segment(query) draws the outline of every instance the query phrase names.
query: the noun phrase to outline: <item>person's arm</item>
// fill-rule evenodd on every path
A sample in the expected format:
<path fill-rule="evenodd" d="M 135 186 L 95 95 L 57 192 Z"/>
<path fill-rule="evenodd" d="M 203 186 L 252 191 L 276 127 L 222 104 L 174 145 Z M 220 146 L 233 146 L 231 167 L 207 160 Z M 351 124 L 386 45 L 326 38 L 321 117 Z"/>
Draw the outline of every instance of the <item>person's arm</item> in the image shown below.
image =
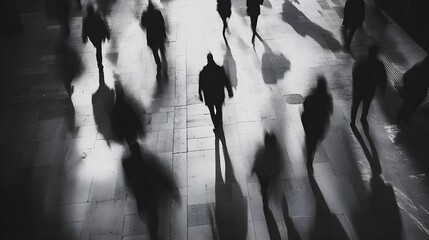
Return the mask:
<path fill-rule="evenodd" d="M 199 75 L 199 91 L 198 89 L 199 97 L 200 101 L 203 102 L 203 98 L 202 93 L 203 89 L 202 91 L 202 70 Z"/>
<path fill-rule="evenodd" d="M 107 39 L 110 40 L 110 34 L 111 34 L 109 26 L 106 20 L 104 18 L 103 21 L 105 32 L 105 34 Z"/>
<path fill-rule="evenodd" d="M 86 25 L 86 20 L 85 18 L 82 24 L 82 39 L 83 43 L 87 43 L 88 38 L 87 34 Z"/>

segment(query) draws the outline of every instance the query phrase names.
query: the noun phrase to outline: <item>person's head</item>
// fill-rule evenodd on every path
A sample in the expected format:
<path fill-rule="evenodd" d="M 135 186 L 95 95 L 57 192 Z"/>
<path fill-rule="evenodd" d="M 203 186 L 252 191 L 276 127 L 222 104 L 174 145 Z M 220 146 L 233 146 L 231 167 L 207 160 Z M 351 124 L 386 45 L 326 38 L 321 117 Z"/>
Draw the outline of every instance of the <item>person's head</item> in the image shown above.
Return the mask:
<path fill-rule="evenodd" d="M 370 47 L 369 45 L 368 52 L 368 56 L 371 57 L 376 57 L 378 53 L 379 49 L 377 45 L 373 44 Z"/>
<path fill-rule="evenodd" d="M 210 63 L 214 63 L 213 55 L 210 53 L 208 53 L 207 56 L 207 62 Z"/>
<path fill-rule="evenodd" d="M 90 15 L 91 16 L 95 14 L 95 11 L 93 5 L 89 3 L 87 6 L 87 15 Z"/>
<path fill-rule="evenodd" d="M 148 5 L 148 9 L 154 9 L 154 6 L 151 0 L 150 2 L 149 0 Z"/>
<path fill-rule="evenodd" d="M 322 91 L 326 91 L 327 87 L 327 82 L 325 77 L 321 75 L 320 74 L 317 78 L 317 90 Z"/>
<path fill-rule="evenodd" d="M 266 133 L 265 131 L 264 143 L 266 148 L 268 148 L 275 147 L 277 143 L 276 136 L 274 134 L 267 131 Z"/>

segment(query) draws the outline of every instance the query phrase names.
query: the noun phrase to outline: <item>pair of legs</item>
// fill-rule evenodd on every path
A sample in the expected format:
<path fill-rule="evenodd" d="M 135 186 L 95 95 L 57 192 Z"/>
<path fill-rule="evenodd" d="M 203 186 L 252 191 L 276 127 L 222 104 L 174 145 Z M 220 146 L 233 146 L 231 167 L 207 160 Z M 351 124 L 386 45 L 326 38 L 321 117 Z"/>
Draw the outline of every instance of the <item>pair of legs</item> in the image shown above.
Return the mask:
<path fill-rule="evenodd" d="M 225 36 L 225 32 L 228 27 L 227 18 L 228 17 L 223 17 L 221 16 L 223 24 L 223 33 L 222 31 L 224 38 Z"/>
<path fill-rule="evenodd" d="M 214 105 L 209 105 L 207 106 L 209 109 L 212 121 L 215 129 L 213 130 L 218 130 L 222 128 L 222 104 L 218 104 Z M 215 110 L 216 108 L 216 112 Z"/>
<path fill-rule="evenodd" d="M 257 172 L 256 174 L 258 178 L 260 184 L 262 200 L 263 204 L 264 211 L 266 209 L 268 209 L 268 195 L 269 181 L 269 177 L 264 174 L 260 173 Z"/>
<path fill-rule="evenodd" d="M 307 153 L 307 171 L 308 169 L 309 173 L 313 173 L 313 166 L 312 166 L 316 149 L 317 148 L 317 144 L 319 140 L 319 137 L 312 134 L 306 134 L 305 140 Z"/>
<path fill-rule="evenodd" d="M 353 94 L 352 106 L 351 111 L 351 124 L 355 124 L 356 117 L 359 106 L 362 101 L 363 103 L 363 105 L 361 119 L 362 122 L 367 122 L 367 117 L 369 110 L 370 105 L 372 100 L 372 97 L 368 97 L 368 96 L 365 97 L 357 94 Z"/>
<path fill-rule="evenodd" d="M 102 70 L 103 69 L 102 60 L 102 42 L 100 41 L 95 41 L 97 42 L 93 41 L 95 42 L 92 41 L 93 44 L 96 49 L 96 55 L 97 63 L 99 70 Z"/>
<path fill-rule="evenodd" d="M 254 44 L 256 34 L 258 33 L 256 31 L 257 23 L 259 15 L 253 15 L 255 16 L 250 16 L 251 24 L 252 34 L 253 32 L 252 37 L 252 44 Z"/>
<path fill-rule="evenodd" d="M 165 47 L 163 46 L 159 46 L 161 47 L 151 47 L 157 67 L 157 71 L 160 72 L 162 68 L 161 61 L 161 59 L 162 57 L 162 61 L 165 65 L 166 61 L 165 54 Z M 158 50 L 161 54 L 161 58 L 159 55 Z"/>

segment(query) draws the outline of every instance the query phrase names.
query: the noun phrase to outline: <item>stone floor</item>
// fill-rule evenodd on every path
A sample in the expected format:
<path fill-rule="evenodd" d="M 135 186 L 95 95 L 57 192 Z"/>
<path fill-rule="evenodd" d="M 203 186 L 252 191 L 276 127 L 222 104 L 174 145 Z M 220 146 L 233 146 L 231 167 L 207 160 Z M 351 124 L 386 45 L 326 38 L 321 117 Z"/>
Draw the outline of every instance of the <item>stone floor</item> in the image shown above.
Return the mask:
<path fill-rule="evenodd" d="M 156 67 L 139 24 L 139 17 L 147 2 L 139 0 L 112 0 L 100 2 L 112 31 L 112 39 L 103 45 L 105 86 L 100 86 L 93 45 L 82 43 L 80 35 L 82 13 L 73 8 L 71 31 L 67 44 L 77 52 L 79 73 L 73 81 L 73 94 L 70 101 L 60 79 L 68 71 L 61 64 L 64 54 L 58 51 L 60 28 L 54 21 L 45 18 L 38 0 L 34 2 L 34 10 L 22 14 L 25 30 L 25 36 L 2 38 L 2 76 L 0 125 L 2 239 L 149 239 L 147 223 L 137 212 L 135 198 L 127 186 L 121 160 L 130 154 L 126 145 L 111 138 L 109 119 L 103 115 L 103 106 L 114 99 L 114 80 L 121 80 L 127 94 L 143 109 L 139 112 L 145 119 L 146 136 L 140 140 L 145 151 L 154 154 L 159 164 L 168 169 L 178 188 L 178 193 L 159 203 L 159 239 L 291 239 L 291 228 L 295 228 L 301 239 L 339 239 L 342 233 L 351 239 L 429 239 L 429 183 L 427 178 L 429 149 L 429 128 L 427 111 L 424 106 L 414 117 L 411 124 L 400 128 L 393 121 L 401 102 L 397 92 L 404 72 L 427 55 L 409 36 L 367 0 L 367 16 L 363 28 L 357 32 L 349 54 L 344 50 L 340 32 L 344 0 L 264 0 L 257 29 L 263 39 L 253 49 L 245 0 L 232 0 L 233 5 L 227 46 L 221 35 L 222 25 L 214 0 L 166 0 L 157 3 L 162 9 L 168 28 L 168 78 L 156 82 Z M 389 84 L 385 95 L 377 95 L 370 109 L 370 135 L 366 135 L 359 124 L 355 134 L 349 126 L 351 98 L 351 69 L 356 58 L 375 40 L 381 45 L 380 58 L 388 69 Z M 309 178 L 306 172 L 304 134 L 300 119 L 303 98 L 315 84 L 317 75 L 325 75 L 334 100 L 334 111 L 328 133 L 317 151 L 314 164 L 315 178 Z M 225 67 L 233 85 L 234 97 L 225 101 L 224 114 L 225 145 L 219 144 L 214 135 L 208 109 L 198 99 L 198 73 L 206 63 L 207 52 L 212 52 L 217 63 Z M 264 213 L 258 180 L 250 171 L 257 151 L 263 145 L 264 131 L 274 132 L 280 142 L 283 154 L 282 181 L 270 202 L 271 217 Z M 369 161 L 380 161 L 383 181 L 372 182 Z"/>

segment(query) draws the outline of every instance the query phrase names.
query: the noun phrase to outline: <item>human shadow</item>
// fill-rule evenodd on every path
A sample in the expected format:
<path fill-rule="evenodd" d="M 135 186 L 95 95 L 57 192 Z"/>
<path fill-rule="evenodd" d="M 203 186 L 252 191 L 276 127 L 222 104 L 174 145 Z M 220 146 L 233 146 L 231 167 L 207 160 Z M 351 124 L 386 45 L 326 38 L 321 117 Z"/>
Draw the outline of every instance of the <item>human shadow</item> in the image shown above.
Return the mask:
<path fill-rule="evenodd" d="M 369 198 L 369 202 L 372 209 L 377 219 L 381 226 L 384 238 L 382 239 L 401 240 L 402 238 L 402 222 L 400 212 L 393 187 L 390 183 L 386 183 L 381 177 L 377 176 L 371 179 L 371 190 Z"/>
<path fill-rule="evenodd" d="M 291 62 L 281 53 L 274 53 L 272 49 L 262 40 L 265 51 L 262 57 L 262 64 L 261 68 L 263 79 L 266 84 L 276 84 L 278 80 L 282 80 L 286 72 L 290 70 Z"/>
<path fill-rule="evenodd" d="M 309 177 L 310 185 L 314 195 L 316 203 L 316 218 L 314 222 L 314 226 L 310 234 L 310 239 L 314 240 L 331 239 L 341 240 L 342 239 L 349 239 L 347 234 L 345 231 L 336 215 L 331 212 L 321 191 L 314 177 L 309 173 Z"/>
<path fill-rule="evenodd" d="M 343 48 L 338 40 L 334 36 L 331 32 L 323 28 L 317 24 L 313 22 L 304 14 L 289 1 L 291 0 L 285 0 L 282 6 L 283 10 L 282 15 L 282 19 L 292 27 L 297 33 L 303 37 L 309 36 L 315 40 L 321 47 L 325 49 L 329 49 L 335 52 L 341 51 Z"/>
<path fill-rule="evenodd" d="M 243 195 L 242 191 L 234 175 L 233 169 L 230 157 L 227 149 L 226 140 L 222 129 L 216 136 L 215 141 L 215 208 L 214 212 L 216 223 L 216 227 L 218 239 L 233 239 L 242 240 L 246 239 L 248 222 L 247 209 L 247 200 Z M 222 142 L 225 162 L 225 179 L 223 179 L 220 161 L 220 146 L 219 142 Z"/>
<path fill-rule="evenodd" d="M 351 128 L 355 136 L 359 142 L 370 165 L 370 166 L 372 173 L 372 177 L 376 177 L 381 175 L 382 171 L 377 150 L 369 132 L 369 124 L 366 122 L 362 122 L 362 124 L 364 131 L 366 137 L 370 146 L 371 152 L 368 148 L 362 136 L 359 131 L 355 125 L 351 124 Z"/>
<path fill-rule="evenodd" d="M 177 203 L 181 204 L 177 186 L 169 170 L 164 165 L 160 164 L 160 159 L 155 155 L 147 151 L 142 150 L 138 143 L 135 142 L 130 145 L 131 154 L 132 155 L 123 159 L 122 164 L 125 175 L 126 184 L 132 192 L 136 200 L 138 213 L 141 219 L 145 221 L 148 227 L 150 239 L 158 239 L 158 227 L 161 222 L 169 221 L 169 216 L 163 215 L 161 210 L 165 206 L 170 206 L 172 197 Z"/>
<path fill-rule="evenodd" d="M 234 58 L 230 47 L 227 41 L 226 43 L 227 51 L 224 58 L 223 67 L 227 70 L 226 72 L 230 80 L 231 86 L 232 87 L 235 89 L 236 89 L 238 85 L 237 68 L 236 62 Z"/>
<path fill-rule="evenodd" d="M 145 112 L 143 106 L 137 103 L 125 93 L 124 89 L 119 79 L 118 78 L 115 82 L 116 99 L 113 108 L 111 118 L 112 133 L 117 141 L 121 142 L 125 141 L 129 145 L 134 142 L 138 140 L 139 137 L 144 136 L 145 131 L 143 126 L 144 120 L 143 116 Z"/>
<path fill-rule="evenodd" d="M 110 88 L 105 84 L 104 77 L 104 72 L 101 70 L 99 73 L 99 86 L 96 92 L 92 96 L 92 100 L 94 119 L 97 126 L 98 131 L 106 140 L 109 147 L 110 145 L 111 121 L 110 119 L 113 110 L 115 95 L 114 90 Z"/>
<path fill-rule="evenodd" d="M 305 99 L 303 106 L 303 111 L 301 115 L 301 121 L 304 129 L 305 135 L 305 140 L 307 156 L 307 168 L 309 173 L 313 174 L 313 162 L 316 150 L 320 142 L 324 137 L 327 129 L 330 123 L 330 117 L 333 111 L 333 106 L 332 97 L 327 87 L 326 79 L 322 76 L 318 76 L 317 85 L 312 91 Z"/>
<path fill-rule="evenodd" d="M 290 240 L 301 240 L 301 238 L 298 232 L 292 219 L 289 214 L 288 204 L 286 198 L 284 194 L 282 194 L 281 205 L 282 203 L 282 211 L 285 224 L 287 228 L 287 239 Z"/>
<path fill-rule="evenodd" d="M 72 83 L 75 78 L 80 75 L 83 69 L 83 65 L 80 59 L 79 55 L 75 49 L 69 46 L 66 40 L 62 38 L 56 47 L 58 68 L 57 69 L 62 83 L 69 97 L 71 97 L 73 93 L 73 88 Z"/>
<path fill-rule="evenodd" d="M 256 174 L 260 184 L 261 193 L 263 205 L 263 209 L 267 225 L 269 235 L 271 239 L 281 239 L 279 230 L 275 219 L 269 207 L 269 201 L 272 197 L 274 192 L 281 188 L 275 186 L 279 186 L 280 180 L 281 169 L 283 169 L 282 154 L 276 136 L 272 133 L 266 132 L 264 139 L 264 145 L 259 148 L 256 154 L 254 163 L 252 169 L 252 173 Z"/>

